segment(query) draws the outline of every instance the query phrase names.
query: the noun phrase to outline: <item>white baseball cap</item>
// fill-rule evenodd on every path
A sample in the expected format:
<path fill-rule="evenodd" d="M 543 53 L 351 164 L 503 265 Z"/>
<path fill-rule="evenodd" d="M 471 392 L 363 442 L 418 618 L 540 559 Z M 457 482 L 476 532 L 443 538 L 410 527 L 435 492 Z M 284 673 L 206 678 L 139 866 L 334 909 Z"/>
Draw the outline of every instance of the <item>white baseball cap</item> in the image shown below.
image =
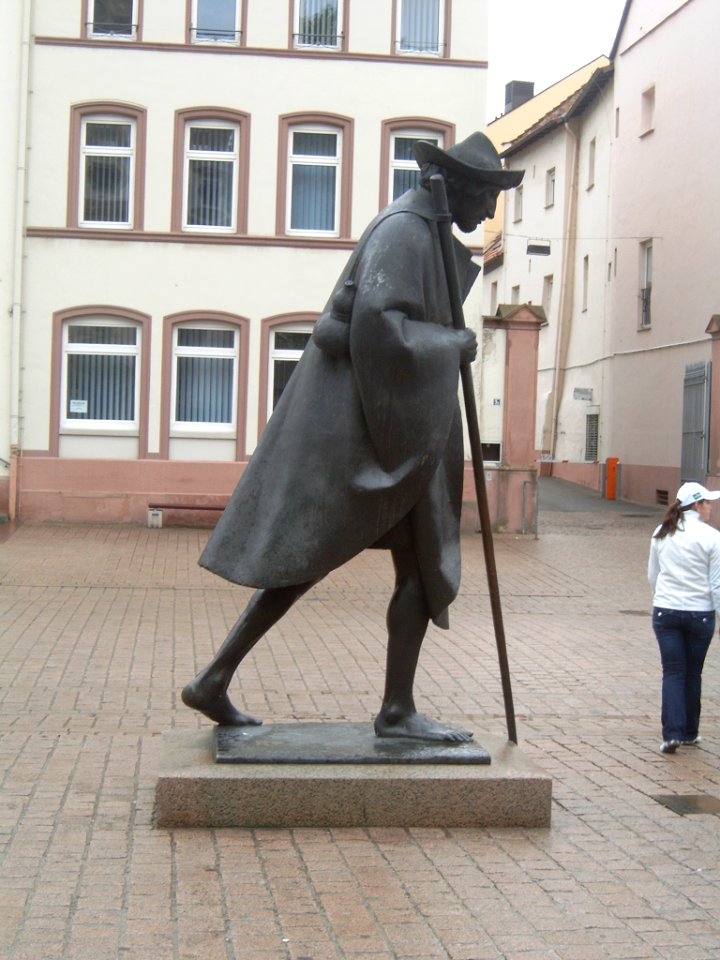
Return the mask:
<path fill-rule="evenodd" d="M 679 489 L 677 493 L 677 499 L 680 503 L 680 507 L 687 507 L 704 500 L 715 500 L 720 498 L 720 491 L 710 491 L 700 484 L 696 482 L 685 482 Z"/>

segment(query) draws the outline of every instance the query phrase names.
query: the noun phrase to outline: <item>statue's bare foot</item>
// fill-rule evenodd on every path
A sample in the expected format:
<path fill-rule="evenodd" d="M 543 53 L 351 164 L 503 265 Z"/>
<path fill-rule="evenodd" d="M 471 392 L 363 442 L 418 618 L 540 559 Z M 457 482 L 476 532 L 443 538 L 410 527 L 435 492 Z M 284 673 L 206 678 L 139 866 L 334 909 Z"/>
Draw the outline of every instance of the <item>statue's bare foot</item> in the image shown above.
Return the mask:
<path fill-rule="evenodd" d="M 262 721 L 241 712 L 235 708 L 226 693 L 222 685 L 196 677 L 183 689 L 181 696 L 185 705 L 202 713 L 211 720 L 220 725 L 236 726 L 261 725 Z"/>
<path fill-rule="evenodd" d="M 379 737 L 402 737 L 419 739 L 429 741 L 460 742 L 470 742 L 473 738 L 473 733 L 453 726 L 435 721 L 425 715 L 414 712 L 407 714 L 381 713 L 376 718 L 374 724 L 375 733 Z"/>

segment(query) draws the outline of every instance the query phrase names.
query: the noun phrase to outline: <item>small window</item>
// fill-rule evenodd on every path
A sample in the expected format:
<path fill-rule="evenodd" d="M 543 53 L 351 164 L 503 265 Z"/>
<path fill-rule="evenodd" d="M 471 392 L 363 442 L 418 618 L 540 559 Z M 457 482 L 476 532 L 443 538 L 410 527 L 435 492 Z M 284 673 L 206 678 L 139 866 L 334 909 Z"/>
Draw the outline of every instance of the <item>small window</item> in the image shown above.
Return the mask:
<path fill-rule="evenodd" d="M 86 32 L 90 38 L 133 40 L 138 36 L 138 0 L 88 0 Z"/>
<path fill-rule="evenodd" d="M 520 285 L 516 285 L 511 287 L 511 304 L 515 305 L 520 303 Z"/>
<path fill-rule="evenodd" d="M 498 303 L 498 281 L 492 281 L 490 289 L 490 315 L 493 316 L 496 314 Z"/>
<path fill-rule="evenodd" d="M 270 335 L 271 339 L 269 357 L 268 386 L 268 412 L 274 410 L 311 336 L 312 329 L 310 325 L 295 325 L 277 328 L 271 331 Z"/>
<path fill-rule="evenodd" d="M 596 144 L 596 139 L 592 138 L 589 142 L 588 147 L 588 162 L 587 185 L 587 189 L 593 188 L 595 181 Z"/>
<path fill-rule="evenodd" d="M 615 113 L 615 138 L 618 138 L 620 134 L 620 108 L 616 106 Z"/>
<path fill-rule="evenodd" d="M 599 414 L 594 413 L 586 415 L 585 448 L 585 461 L 594 462 L 598 460 L 599 440 Z"/>
<path fill-rule="evenodd" d="M 192 0 L 192 6 L 190 36 L 191 41 L 195 43 L 213 43 L 238 45 L 241 38 L 239 15 L 240 0 Z"/>
<path fill-rule="evenodd" d="M 136 430 L 138 401 L 138 362 L 140 347 L 140 327 L 118 321 L 99 318 L 69 321 L 63 326 L 63 364 L 61 412 L 61 427 L 94 430 L 101 429 Z"/>
<path fill-rule="evenodd" d="M 515 188 L 514 193 L 513 218 L 513 222 L 518 222 L 522 220 L 523 214 L 523 186 L 521 185 Z"/>
<path fill-rule="evenodd" d="M 556 170 L 554 167 L 546 170 L 545 193 L 545 208 L 550 207 L 554 205 L 555 201 L 556 175 Z"/>
<path fill-rule="evenodd" d="M 341 45 L 340 23 L 342 14 L 340 0 L 296 0 L 295 5 L 294 36 L 294 45 L 298 48 L 314 48 L 339 49 Z"/>
<path fill-rule="evenodd" d="M 399 131 L 391 135 L 391 156 L 390 161 L 392 186 L 390 200 L 396 199 L 408 190 L 412 189 L 418 186 L 420 178 L 420 171 L 415 158 L 415 145 L 420 140 L 427 141 L 441 148 L 443 144 L 437 135 L 424 133 L 420 131 Z"/>
<path fill-rule="evenodd" d="M 172 430 L 204 429 L 208 431 L 235 429 L 238 365 L 238 331 L 231 327 L 199 323 L 175 326 L 173 338 L 173 382 L 172 405 L 173 415 Z"/>
<path fill-rule="evenodd" d="M 135 173 L 136 124 L 132 120 L 111 116 L 88 116 L 81 121 L 81 165 L 78 221 L 81 226 L 118 227 L 133 227 L 133 200 Z"/>
<path fill-rule="evenodd" d="M 640 135 L 643 136 L 649 133 L 654 129 L 655 119 L 655 86 L 653 85 L 642 92 L 641 97 L 641 128 Z"/>
<path fill-rule="evenodd" d="M 589 256 L 585 255 L 583 259 L 582 286 L 582 311 L 586 312 L 588 308 L 589 296 Z"/>
<path fill-rule="evenodd" d="M 297 127 L 290 130 L 290 147 L 288 169 L 288 192 L 290 199 L 287 212 L 287 232 L 292 233 L 337 236 L 339 232 L 340 178 L 340 164 L 342 141 L 342 131 L 316 127 Z"/>
<path fill-rule="evenodd" d="M 640 318 L 639 325 L 641 329 L 648 329 L 651 325 L 651 303 L 652 287 L 653 265 L 653 246 L 652 241 L 648 241 L 641 244 L 640 248 L 641 262 L 641 282 L 642 284 L 640 294 Z"/>
<path fill-rule="evenodd" d="M 186 124 L 185 133 L 184 181 L 186 185 L 183 208 L 183 229 L 234 232 L 236 228 L 239 145 L 239 130 L 237 125 L 226 125 L 210 121 L 194 121 Z"/>
<path fill-rule="evenodd" d="M 481 444 L 483 460 L 486 463 L 501 463 L 501 443 L 486 443 L 484 442 Z"/>
<path fill-rule="evenodd" d="M 440 55 L 444 53 L 444 38 L 443 34 L 444 18 L 444 0 L 398 0 L 398 15 L 396 47 L 400 53 L 411 54 Z"/>
<path fill-rule="evenodd" d="M 553 275 L 546 275 L 543 280 L 542 306 L 545 312 L 546 318 L 549 318 L 550 312 L 552 305 L 552 299 L 554 279 Z"/>

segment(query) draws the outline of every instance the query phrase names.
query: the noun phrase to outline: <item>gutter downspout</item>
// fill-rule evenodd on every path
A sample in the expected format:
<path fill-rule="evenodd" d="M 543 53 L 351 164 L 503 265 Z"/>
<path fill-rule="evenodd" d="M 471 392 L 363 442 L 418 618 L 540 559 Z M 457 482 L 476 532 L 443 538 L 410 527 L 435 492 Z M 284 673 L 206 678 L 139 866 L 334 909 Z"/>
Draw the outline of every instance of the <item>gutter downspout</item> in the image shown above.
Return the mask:
<path fill-rule="evenodd" d="M 571 161 L 569 165 L 571 175 L 567 190 L 563 234 L 566 239 L 563 256 L 562 281 L 558 317 L 558 326 L 553 374 L 551 435 L 550 442 L 550 458 L 555 459 L 560 404 L 564 385 L 565 369 L 572 325 L 574 292 L 575 286 L 575 266 L 577 243 L 577 204 L 579 161 L 579 138 L 567 120 L 564 125 L 571 142 Z"/>
<path fill-rule="evenodd" d="M 21 395 L 23 296 L 24 272 L 24 238 L 27 171 L 28 113 L 30 86 L 30 47 L 33 0 L 22 0 L 21 31 L 21 52 L 18 89 L 17 129 L 18 133 L 16 158 L 15 195 L 10 352 L 10 470 L 8 516 L 10 521 L 16 520 L 18 505 L 18 474 L 21 445 L 22 401 Z"/>

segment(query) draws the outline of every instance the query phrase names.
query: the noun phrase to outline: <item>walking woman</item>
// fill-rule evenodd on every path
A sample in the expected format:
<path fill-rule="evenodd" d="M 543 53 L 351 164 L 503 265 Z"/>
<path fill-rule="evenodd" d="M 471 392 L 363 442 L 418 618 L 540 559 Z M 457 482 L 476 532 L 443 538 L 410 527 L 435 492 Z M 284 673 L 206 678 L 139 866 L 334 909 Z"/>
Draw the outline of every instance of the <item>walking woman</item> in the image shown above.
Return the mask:
<path fill-rule="evenodd" d="M 663 672 L 661 721 L 663 741 L 660 748 L 661 752 L 671 754 L 681 745 L 695 745 L 700 742 L 699 725 L 701 706 L 701 678 L 704 662 L 714 631 L 716 610 L 720 614 L 720 532 L 709 525 L 712 501 L 720 498 L 720 491 L 709 491 L 697 482 L 687 482 L 679 488 L 676 501 L 669 506 L 660 525 L 652 536 L 647 577 L 654 592 L 652 622 L 659 646 Z"/>

